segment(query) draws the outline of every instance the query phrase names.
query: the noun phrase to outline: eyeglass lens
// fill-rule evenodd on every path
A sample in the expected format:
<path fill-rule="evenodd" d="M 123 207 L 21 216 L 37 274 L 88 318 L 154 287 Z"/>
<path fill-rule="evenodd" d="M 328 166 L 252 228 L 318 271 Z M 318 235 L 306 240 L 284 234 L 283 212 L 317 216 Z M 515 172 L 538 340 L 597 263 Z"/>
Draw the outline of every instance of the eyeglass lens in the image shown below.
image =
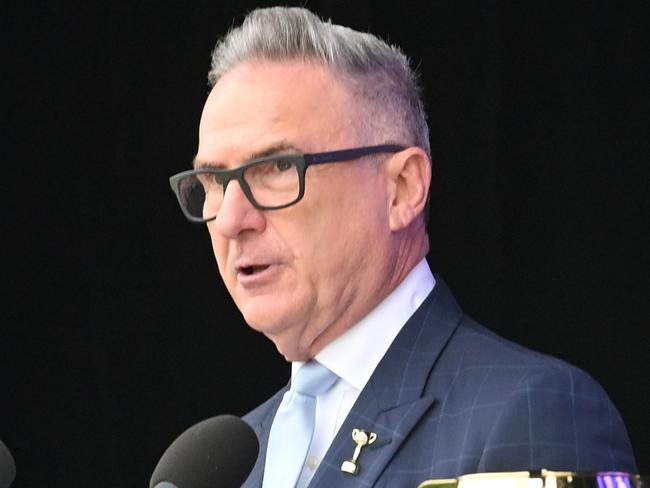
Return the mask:
<path fill-rule="evenodd" d="M 266 208 L 280 207 L 291 203 L 297 199 L 300 193 L 300 180 L 299 171 L 294 160 L 290 159 L 273 159 L 256 163 L 245 168 L 242 175 L 246 188 L 242 188 L 247 197 L 252 197 L 254 205 Z M 181 179 L 178 183 L 179 194 L 181 202 L 188 213 L 197 219 L 210 219 L 215 217 L 221 206 L 224 195 L 224 186 L 230 183 L 224 180 L 223 174 L 205 171 L 189 175 Z"/>

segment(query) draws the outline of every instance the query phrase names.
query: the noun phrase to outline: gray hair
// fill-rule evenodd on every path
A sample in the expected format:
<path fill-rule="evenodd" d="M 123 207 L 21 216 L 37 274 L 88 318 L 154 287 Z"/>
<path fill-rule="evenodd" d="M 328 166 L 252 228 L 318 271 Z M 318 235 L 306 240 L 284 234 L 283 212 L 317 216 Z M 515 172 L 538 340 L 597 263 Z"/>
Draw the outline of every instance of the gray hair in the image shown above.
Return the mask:
<path fill-rule="evenodd" d="M 367 142 L 373 144 L 393 143 L 415 145 L 430 153 L 429 134 L 417 74 L 410 68 L 408 59 L 398 47 L 389 45 L 372 34 L 359 32 L 346 27 L 324 21 L 305 8 L 273 7 L 254 10 L 247 15 L 242 25 L 233 29 L 218 42 L 212 54 L 212 62 L 208 77 L 210 86 L 214 86 L 224 74 L 240 63 L 256 59 L 276 61 L 300 59 L 316 60 L 329 67 L 333 73 L 342 75 L 343 81 L 357 99 L 365 101 L 364 107 L 368 111 L 360 117 L 361 127 L 357 127 L 367 137 L 384 139 Z"/>

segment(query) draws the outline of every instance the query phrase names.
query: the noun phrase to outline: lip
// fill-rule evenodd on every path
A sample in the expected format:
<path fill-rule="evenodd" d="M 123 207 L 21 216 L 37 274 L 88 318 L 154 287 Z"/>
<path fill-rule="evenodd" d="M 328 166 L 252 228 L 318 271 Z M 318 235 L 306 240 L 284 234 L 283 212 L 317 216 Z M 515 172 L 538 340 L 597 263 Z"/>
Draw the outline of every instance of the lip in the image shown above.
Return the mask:
<path fill-rule="evenodd" d="M 269 285 L 275 283 L 278 274 L 279 274 L 281 266 L 276 263 L 266 263 L 262 264 L 249 264 L 241 265 L 236 267 L 236 277 L 239 284 L 246 288 L 252 288 Z M 248 267 L 262 267 L 265 269 L 261 269 L 252 274 L 247 274 L 242 270 Z"/>

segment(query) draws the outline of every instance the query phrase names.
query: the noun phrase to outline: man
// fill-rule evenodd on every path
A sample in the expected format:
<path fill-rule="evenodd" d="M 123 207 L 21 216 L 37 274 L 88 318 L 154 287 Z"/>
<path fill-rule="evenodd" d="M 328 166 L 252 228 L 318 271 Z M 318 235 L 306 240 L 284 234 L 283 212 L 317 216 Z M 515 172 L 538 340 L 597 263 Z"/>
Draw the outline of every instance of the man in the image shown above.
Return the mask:
<path fill-rule="evenodd" d="M 202 115 L 194 169 L 170 178 L 187 218 L 206 223 L 221 276 L 248 324 L 268 337 L 292 366 L 292 391 L 284 389 L 245 417 L 260 439 L 260 455 L 245 487 L 308 486 L 416 486 L 425 479 L 454 477 L 471 472 L 540 469 L 593 471 L 604 470 L 636 470 L 623 422 L 602 389 L 584 373 L 560 361 L 530 351 L 497 337 L 464 315 L 440 278 L 434 278 L 424 258 L 429 248 L 424 219 L 431 174 L 427 125 L 415 78 L 403 53 L 373 36 L 324 22 L 305 9 L 275 8 L 254 11 L 216 46 L 209 78 L 213 86 Z M 318 391 L 302 392 L 297 385 L 308 371 L 319 371 Z"/>

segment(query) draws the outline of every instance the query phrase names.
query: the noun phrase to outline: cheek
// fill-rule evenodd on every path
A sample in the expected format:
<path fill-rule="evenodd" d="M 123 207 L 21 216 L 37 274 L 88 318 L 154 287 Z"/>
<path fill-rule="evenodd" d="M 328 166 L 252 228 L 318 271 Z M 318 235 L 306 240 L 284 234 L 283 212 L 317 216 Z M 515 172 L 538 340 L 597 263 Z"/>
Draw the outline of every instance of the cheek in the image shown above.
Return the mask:
<path fill-rule="evenodd" d="M 373 254 L 373 232 L 369 231 L 368 220 L 360 220 L 357 214 L 361 211 L 353 205 L 347 205 L 340 201 L 317 210 L 318 218 L 305 234 L 305 239 L 301 242 L 299 258 L 296 269 L 302 279 L 303 284 L 318 296 L 319 307 L 325 308 L 332 307 L 349 291 L 353 290 L 356 286 L 358 271 Z"/>
<path fill-rule="evenodd" d="M 227 262 L 229 245 L 227 240 L 220 238 L 218 234 L 209 228 L 209 233 L 211 241 L 213 253 L 216 259 L 219 270 L 222 277 L 226 282 L 227 278 L 227 274 L 226 272 L 227 266 Z"/>

